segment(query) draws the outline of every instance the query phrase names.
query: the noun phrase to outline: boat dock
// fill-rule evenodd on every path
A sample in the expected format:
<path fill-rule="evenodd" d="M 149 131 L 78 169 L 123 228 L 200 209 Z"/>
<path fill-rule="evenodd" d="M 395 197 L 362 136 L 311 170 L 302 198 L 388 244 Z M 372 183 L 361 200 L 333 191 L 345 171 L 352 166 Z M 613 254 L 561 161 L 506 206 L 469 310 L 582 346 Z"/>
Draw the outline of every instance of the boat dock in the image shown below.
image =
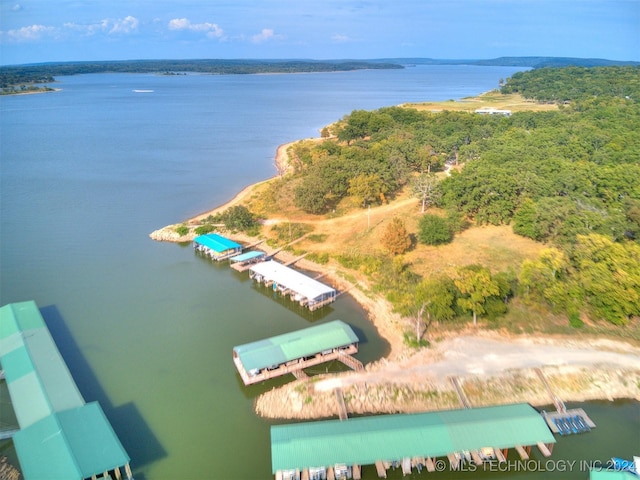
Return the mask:
<path fill-rule="evenodd" d="M 19 430 L 11 432 L 23 477 L 27 479 L 53 478 L 76 479 L 123 479 L 133 480 L 129 464 L 130 460 L 98 402 L 85 403 L 53 339 L 35 302 L 28 301 L 4 305 L 0 309 L 0 363 L 4 371 L 11 401 L 19 426 Z"/>
<path fill-rule="evenodd" d="M 562 435 L 566 435 L 589 432 L 591 429 L 596 427 L 595 423 L 591 420 L 582 408 L 575 409 L 569 409 L 562 412 L 543 412 L 542 414 L 552 432 Z"/>
<path fill-rule="evenodd" d="M 250 251 L 229 258 L 231 268 L 237 271 L 242 272 L 250 269 L 249 268 L 257 263 L 264 261 L 267 257 L 266 253 L 261 251 Z"/>
<path fill-rule="evenodd" d="M 242 245 L 215 233 L 209 233 L 211 234 L 201 235 L 193 239 L 193 243 L 195 251 L 210 258 L 211 259 L 217 261 L 228 259 L 241 253 L 243 248 Z"/>
<path fill-rule="evenodd" d="M 595 423 L 591 420 L 582 408 L 572 409 L 567 409 L 564 403 L 553 391 L 545 376 L 540 368 L 534 368 L 536 373 L 549 393 L 557 412 L 543 412 L 542 415 L 552 432 L 561 435 L 568 435 L 572 434 L 585 433 L 596 427 Z"/>
<path fill-rule="evenodd" d="M 510 449 L 514 448 L 521 458 L 528 458 L 535 446 L 545 456 L 550 455 L 555 439 L 541 415 L 528 403 L 411 414 L 381 415 L 351 418 L 347 421 L 329 420 L 271 426 L 272 471 L 276 479 L 327 478 L 356 478 L 368 466 L 376 469 L 378 478 L 386 478 L 388 468 L 400 468 L 405 476 L 425 469 L 429 472 L 441 471 L 443 462 L 448 462 L 448 470 L 461 469 L 466 463 L 480 465 L 488 461 L 506 462 Z"/>
<path fill-rule="evenodd" d="M 352 368 L 363 369 L 362 363 L 350 355 L 357 353 L 359 340 L 349 325 L 339 320 L 334 320 L 323 324 L 234 347 L 233 352 L 233 361 L 245 385 L 252 384 L 291 373 L 297 377 L 306 376 L 303 369 L 333 360 L 337 360 Z"/>
<path fill-rule="evenodd" d="M 306 306 L 309 310 L 313 311 L 331 303 L 335 301 L 337 294 L 336 290 L 294 269 L 281 264 L 273 260 L 258 263 L 250 266 L 249 270 L 250 274 L 250 278 L 271 288 L 282 295 L 287 296 L 302 306 Z"/>

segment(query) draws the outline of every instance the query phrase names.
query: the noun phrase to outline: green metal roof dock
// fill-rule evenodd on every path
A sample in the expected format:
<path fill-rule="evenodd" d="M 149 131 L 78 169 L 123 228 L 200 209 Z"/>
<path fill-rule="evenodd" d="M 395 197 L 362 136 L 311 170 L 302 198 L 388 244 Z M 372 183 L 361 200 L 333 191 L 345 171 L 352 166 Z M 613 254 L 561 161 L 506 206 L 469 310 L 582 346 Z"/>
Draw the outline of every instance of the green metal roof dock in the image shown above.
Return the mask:
<path fill-rule="evenodd" d="M 298 478 L 299 472 L 312 468 L 335 469 L 336 465 L 357 467 L 376 464 L 379 476 L 386 476 L 386 469 L 383 464 L 396 461 L 410 467 L 420 462 L 430 470 L 435 457 L 449 457 L 451 468 L 455 469 L 454 460 L 459 462 L 464 451 L 478 464 L 486 459 L 488 450 L 494 452 L 494 457 L 503 461 L 509 448 L 519 447 L 517 451 L 528 458 L 532 446 L 538 446 L 544 455 L 548 456 L 555 439 L 541 415 L 528 404 L 513 404 L 500 406 L 410 414 L 384 415 L 352 418 L 346 421 L 332 420 L 271 426 L 272 473 L 278 478 Z"/>
<path fill-rule="evenodd" d="M 86 404 L 54 342 L 35 302 L 30 301 L 5 305 L 0 308 L 0 364 L 4 372 L 12 403 L 20 428 L 12 437 L 24 479 L 64 478 L 68 480 L 104 477 L 113 473 L 118 480 L 122 475 L 119 467 L 124 467 L 127 478 L 132 477 L 129 465 L 129 457 L 115 434 L 100 405 L 96 402 Z"/>
<path fill-rule="evenodd" d="M 233 352 L 234 362 L 245 384 L 249 384 L 289 373 L 301 372 L 303 368 L 336 359 L 340 360 L 347 357 L 355 361 L 350 355 L 357 352 L 358 338 L 349 325 L 339 319 L 326 323 L 287 333 L 262 340 L 234 347 Z"/>

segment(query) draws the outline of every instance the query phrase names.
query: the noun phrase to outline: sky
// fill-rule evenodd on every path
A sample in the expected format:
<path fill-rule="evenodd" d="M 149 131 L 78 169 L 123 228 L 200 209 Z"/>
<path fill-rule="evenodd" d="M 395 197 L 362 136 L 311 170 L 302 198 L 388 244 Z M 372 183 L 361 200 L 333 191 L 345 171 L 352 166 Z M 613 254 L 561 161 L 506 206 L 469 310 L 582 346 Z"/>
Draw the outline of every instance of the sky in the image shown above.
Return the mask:
<path fill-rule="evenodd" d="M 640 0 L 170 0 L 0 0 L 0 65 L 62 61 L 219 58 L 286 59 L 358 59 L 423 57 L 441 59 L 487 59 L 505 56 L 543 56 L 640 60 Z"/>

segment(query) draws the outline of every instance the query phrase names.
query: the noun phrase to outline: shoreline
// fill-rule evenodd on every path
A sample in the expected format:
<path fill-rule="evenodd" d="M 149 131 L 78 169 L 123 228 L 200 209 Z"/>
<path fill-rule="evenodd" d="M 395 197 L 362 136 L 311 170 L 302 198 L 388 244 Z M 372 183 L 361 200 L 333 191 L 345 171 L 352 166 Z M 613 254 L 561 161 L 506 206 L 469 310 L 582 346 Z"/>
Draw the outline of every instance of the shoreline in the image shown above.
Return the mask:
<path fill-rule="evenodd" d="M 640 349 L 624 342 L 615 340 L 593 341 L 604 349 L 592 348 L 584 352 L 587 358 L 553 364 L 538 361 L 523 349 L 517 353 L 519 357 L 529 358 L 531 365 L 507 368 L 491 372 L 468 373 L 442 370 L 441 378 L 434 378 L 426 372 L 447 354 L 443 346 L 461 336 L 472 339 L 463 351 L 486 339 L 499 340 L 510 346 L 523 342 L 569 348 L 577 339 L 548 336 L 533 337 L 504 334 L 468 327 L 463 332 L 431 331 L 430 336 L 443 335 L 444 339 L 428 349 L 413 350 L 405 344 L 403 334 L 408 322 L 393 311 L 388 301 L 370 293 L 368 285 L 347 281 L 332 265 L 320 265 L 303 258 L 297 262 L 301 269 L 323 273 L 328 282 L 341 291 L 350 294 L 367 314 L 368 319 L 390 346 L 388 354 L 379 360 L 366 365 L 364 373 L 346 372 L 316 376 L 306 380 L 296 380 L 261 394 L 253 401 L 256 415 L 271 419 L 316 419 L 336 416 L 335 390 L 341 389 L 350 414 L 397 413 L 460 408 L 459 399 L 448 378 L 455 376 L 460 380 L 472 405 L 501 404 L 522 401 L 541 406 L 553 403 L 549 393 L 540 383 L 533 389 L 532 373 L 536 367 L 545 371 L 554 390 L 563 401 L 612 400 L 616 398 L 627 398 L 640 401 Z M 287 149 L 298 140 L 278 146 L 274 160 L 279 174 L 247 186 L 225 203 L 188 219 L 180 224 L 170 225 L 149 235 L 156 241 L 188 242 L 194 238 L 193 229 L 204 219 L 239 203 L 258 186 L 285 173 L 288 167 Z M 591 361 L 610 350 L 628 352 L 631 366 Z M 238 242 L 254 243 L 258 238 L 236 234 L 227 236 Z M 177 225 L 188 225 L 192 231 L 181 238 L 173 231 Z M 293 254 L 282 250 L 278 255 L 286 262 L 295 258 Z M 490 350 L 493 356 L 501 356 Z"/>
<path fill-rule="evenodd" d="M 271 181 L 286 173 L 289 165 L 287 151 L 288 147 L 302 140 L 295 140 L 293 141 L 279 145 L 276 150 L 274 160 L 276 168 L 279 173 L 269 178 L 247 185 L 229 200 L 218 206 L 189 218 L 182 222 L 168 225 L 150 233 L 149 236 L 152 240 L 158 241 L 180 243 L 192 241 L 195 236 L 193 229 L 209 216 L 218 214 L 229 208 L 238 204 L 256 188 L 261 185 Z M 175 228 L 181 225 L 186 225 L 191 230 L 186 235 L 180 236 L 175 232 Z"/>
<path fill-rule="evenodd" d="M 32 90 L 20 92 L 22 91 L 20 91 L 12 93 L 4 93 L 0 94 L 0 96 L 18 96 L 36 94 L 51 93 L 58 92 L 62 90 L 61 88 L 49 88 L 51 89 Z"/>

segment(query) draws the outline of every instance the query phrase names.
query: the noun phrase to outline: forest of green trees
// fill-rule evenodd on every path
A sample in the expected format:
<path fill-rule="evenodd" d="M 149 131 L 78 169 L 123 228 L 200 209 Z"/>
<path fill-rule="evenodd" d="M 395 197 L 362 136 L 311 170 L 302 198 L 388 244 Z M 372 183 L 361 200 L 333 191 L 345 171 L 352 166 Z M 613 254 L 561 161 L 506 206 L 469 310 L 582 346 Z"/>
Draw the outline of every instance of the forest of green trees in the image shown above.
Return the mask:
<path fill-rule="evenodd" d="M 565 314 L 578 326 L 580 314 L 622 325 L 640 314 L 640 66 L 545 68 L 518 73 L 504 83 L 503 93 L 516 92 L 529 99 L 559 104 L 556 111 L 514 113 L 510 117 L 448 111 L 434 114 L 396 106 L 372 111 L 354 111 L 323 132 L 327 139 L 321 143 L 301 142 L 294 148 L 296 173 L 291 180 L 296 206 L 312 214 L 331 212 L 344 197 L 353 196 L 364 206 L 391 198 L 403 187 L 412 187 L 427 208 L 433 204 L 446 213 L 453 234 L 466 224 L 509 224 L 517 234 L 545 243 L 547 247 L 539 259 L 526 262 L 513 271 L 491 276 L 486 265 L 462 269 L 457 279 L 432 279 L 425 290 L 424 281 L 407 271 L 403 281 L 385 283 L 388 296 L 403 313 L 445 317 L 466 311 L 475 314 L 497 315 L 506 311 L 506 300 L 515 295 L 524 302 L 542 302 L 554 311 Z M 434 175 L 448 164 L 464 165 L 439 182 Z M 442 291 L 441 299 L 420 300 Z M 477 290 L 488 285 L 495 286 L 483 293 Z"/>
<path fill-rule="evenodd" d="M 54 82 L 54 77 L 69 75 L 99 73 L 144 73 L 173 74 L 181 72 L 212 74 L 240 74 L 322 72 L 345 71 L 364 69 L 397 69 L 404 68 L 399 64 L 383 62 L 344 60 L 309 61 L 301 60 L 291 60 L 205 59 L 195 60 L 140 60 L 122 61 L 66 62 L 8 66 L 0 66 L 0 90 L 11 89 L 17 85 L 28 85 Z"/>

